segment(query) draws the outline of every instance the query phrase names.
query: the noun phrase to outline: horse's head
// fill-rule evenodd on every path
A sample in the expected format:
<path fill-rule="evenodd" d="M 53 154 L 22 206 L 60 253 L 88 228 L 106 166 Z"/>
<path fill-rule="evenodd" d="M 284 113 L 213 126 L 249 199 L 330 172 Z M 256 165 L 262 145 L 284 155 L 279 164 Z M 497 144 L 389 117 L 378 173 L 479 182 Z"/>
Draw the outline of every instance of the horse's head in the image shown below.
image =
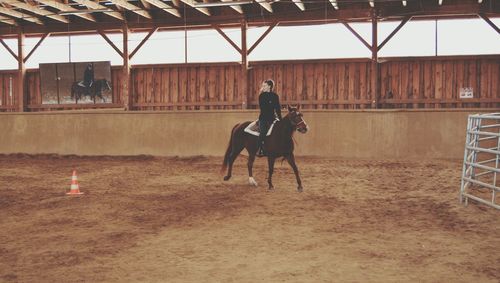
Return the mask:
<path fill-rule="evenodd" d="M 299 111 L 300 109 L 300 104 L 296 107 L 292 107 L 288 105 L 287 107 L 288 109 L 288 116 L 294 129 L 295 129 L 301 133 L 305 134 L 308 130 L 308 126 L 303 118 L 303 114 Z"/>

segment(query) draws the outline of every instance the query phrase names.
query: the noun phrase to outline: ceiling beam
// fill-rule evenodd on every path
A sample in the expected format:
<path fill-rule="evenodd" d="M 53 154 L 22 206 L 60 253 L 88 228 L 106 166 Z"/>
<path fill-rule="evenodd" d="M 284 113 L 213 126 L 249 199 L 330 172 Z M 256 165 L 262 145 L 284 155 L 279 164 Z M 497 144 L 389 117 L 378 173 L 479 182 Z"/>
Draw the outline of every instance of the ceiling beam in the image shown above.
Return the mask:
<path fill-rule="evenodd" d="M 152 5 L 163 10 L 164 11 L 169 13 L 175 16 L 180 18 L 181 16 L 179 12 L 176 8 L 165 3 L 159 0 L 141 0 Z"/>
<path fill-rule="evenodd" d="M 303 2 L 300 0 L 292 0 L 292 2 L 294 2 L 297 7 L 302 11 L 306 10 L 305 9 L 305 6 Z"/>
<path fill-rule="evenodd" d="M 140 49 L 147 41 L 147 40 L 160 28 L 156 27 L 152 29 L 138 45 L 130 54 L 129 57 L 129 59 L 133 59 L 132 58 Z"/>
<path fill-rule="evenodd" d="M 236 11 L 241 14 L 243 14 L 243 10 L 241 6 L 237 5 L 231 5 L 230 7 Z M 233 2 L 233 0 L 220 0 L 223 2 Z"/>
<path fill-rule="evenodd" d="M 241 48 L 224 33 L 216 24 L 212 25 L 213 28 L 217 30 L 216 31 L 228 41 L 236 50 L 238 52 L 241 54 L 242 54 L 242 52 Z"/>
<path fill-rule="evenodd" d="M 103 5 L 101 5 L 96 2 L 88 0 L 71 0 L 77 3 L 85 6 L 89 8 L 90 9 L 96 9 L 103 10 L 101 9 L 109 10 L 109 8 Z M 104 12 L 104 14 L 105 14 L 120 20 L 123 21 L 125 21 L 125 19 L 121 13 L 117 12 Z"/>
<path fill-rule="evenodd" d="M 280 23 L 278 22 L 274 22 L 261 36 L 248 50 L 248 54 L 250 54 L 260 43 L 272 30 L 275 27 Z"/>
<path fill-rule="evenodd" d="M 55 14 L 47 10 L 38 8 L 39 7 L 24 2 L 20 2 L 16 0 L 0 0 L 0 3 L 5 3 L 10 5 L 33 13 L 39 15 L 47 17 L 63 23 L 69 23 L 69 20 L 65 17 Z"/>
<path fill-rule="evenodd" d="M 209 11 L 208 8 L 196 7 L 197 3 L 200 3 L 193 0 L 179 0 L 182 2 L 194 8 L 204 14 L 208 16 L 212 16 L 211 15 Z"/>
<path fill-rule="evenodd" d="M 266 2 L 266 0 L 257 0 L 256 2 L 260 4 L 263 8 L 267 10 L 268 12 L 273 13 L 273 11 L 272 7 L 270 3 Z"/>
<path fill-rule="evenodd" d="M 346 22 L 342 21 L 341 23 L 357 37 L 367 48 L 371 50 L 372 48 L 372 46 L 358 33 Z"/>
<path fill-rule="evenodd" d="M 24 59 L 23 59 L 26 64 L 27 61 L 36 50 L 47 37 L 50 36 L 50 33 L 45 33 L 37 43 L 31 50 Z"/>
<path fill-rule="evenodd" d="M 387 37 L 383 42 L 378 45 L 377 50 L 378 51 L 396 34 L 411 18 L 411 16 L 407 16 Z"/>
<path fill-rule="evenodd" d="M 5 18 L 7 17 L 0 16 L 0 22 L 2 22 L 6 24 L 12 25 L 13 26 L 17 26 L 17 25 L 16 21 L 10 18 Z"/>
<path fill-rule="evenodd" d="M 500 34 L 500 28 L 495 25 L 495 23 L 494 23 L 485 15 L 481 13 L 479 13 L 478 16 L 480 17 L 496 31 Z"/>
<path fill-rule="evenodd" d="M 18 61 L 18 57 L 16 53 L 6 44 L 2 38 L 0 38 L 0 44 L 3 45 L 6 50 Z"/>
<path fill-rule="evenodd" d="M 78 12 L 78 9 L 76 9 L 68 5 L 52 0 L 38 0 L 39 3 L 42 3 L 49 6 L 61 11 L 66 12 Z M 81 14 L 75 13 L 75 16 L 77 16 L 92 22 L 96 22 L 96 19 L 92 16 L 93 15 L 80 13 Z"/>
<path fill-rule="evenodd" d="M 339 8 L 338 5 L 337 0 L 329 0 L 332 5 L 335 9 L 336 10 L 340 9 Z"/>
<path fill-rule="evenodd" d="M 133 12 L 143 17 L 150 19 L 152 19 L 152 17 L 150 13 L 142 9 L 141 8 L 131 4 L 128 1 L 124 0 L 108 0 L 111 2 L 118 6 L 119 6 L 125 9 Z"/>
<path fill-rule="evenodd" d="M 0 8 L 0 13 L 3 14 L 17 18 L 22 19 L 26 21 L 32 22 L 41 25 L 43 25 L 43 23 L 38 17 L 27 14 L 22 13 L 9 8 L 1 7 Z"/>

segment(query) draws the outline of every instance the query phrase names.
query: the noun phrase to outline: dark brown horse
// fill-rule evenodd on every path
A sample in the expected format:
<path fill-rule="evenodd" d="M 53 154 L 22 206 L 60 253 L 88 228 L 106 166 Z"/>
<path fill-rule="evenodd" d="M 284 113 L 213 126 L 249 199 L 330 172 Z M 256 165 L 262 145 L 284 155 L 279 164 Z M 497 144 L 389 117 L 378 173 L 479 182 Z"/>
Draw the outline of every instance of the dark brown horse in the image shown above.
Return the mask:
<path fill-rule="evenodd" d="M 271 135 L 266 137 L 265 142 L 264 149 L 267 155 L 268 160 L 269 172 L 268 178 L 269 190 L 273 190 L 272 177 L 275 160 L 280 157 L 284 157 L 291 166 L 295 174 L 299 193 L 303 190 L 301 181 L 298 169 L 296 165 L 293 152 L 294 148 L 293 134 L 296 130 L 302 133 L 307 133 L 308 127 L 303 118 L 303 114 L 299 112 L 301 106 L 293 107 L 288 106 L 288 114 L 280 121 L 276 122 L 272 131 Z M 248 162 L 249 184 L 257 186 L 257 183 L 253 177 L 252 169 L 258 148 L 258 137 L 250 134 L 243 130 L 252 122 L 244 122 L 233 127 L 228 147 L 225 154 L 222 168 L 222 172 L 228 169 L 227 174 L 224 178 L 225 182 L 231 178 L 233 162 L 245 147 L 249 155 Z"/>

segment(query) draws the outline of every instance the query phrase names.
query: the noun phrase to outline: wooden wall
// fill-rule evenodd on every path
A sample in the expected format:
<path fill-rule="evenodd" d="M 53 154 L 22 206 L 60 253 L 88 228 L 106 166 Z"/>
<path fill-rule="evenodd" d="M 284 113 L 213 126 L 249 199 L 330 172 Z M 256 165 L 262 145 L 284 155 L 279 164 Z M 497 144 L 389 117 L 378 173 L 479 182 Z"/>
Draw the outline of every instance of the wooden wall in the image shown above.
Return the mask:
<path fill-rule="evenodd" d="M 145 66 L 136 67 L 132 69 L 132 87 L 135 109 L 144 110 L 154 110 L 159 109 L 176 110 L 185 109 L 189 110 L 212 109 L 241 109 L 241 105 L 243 100 L 241 87 L 242 83 L 241 74 L 241 66 L 238 64 L 231 63 L 229 64 L 195 64 L 179 65 Z"/>
<path fill-rule="evenodd" d="M 380 72 L 380 103 L 383 108 L 437 108 L 500 107 L 500 57 L 478 58 L 443 57 L 443 58 L 413 60 L 403 59 L 397 59 L 379 64 Z M 474 99 L 459 99 L 459 92 L 462 87 L 473 87 Z"/>
<path fill-rule="evenodd" d="M 248 108 L 257 108 L 259 90 L 263 80 L 271 78 L 276 82 L 276 91 L 280 96 L 282 104 L 299 104 L 308 109 L 348 109 L 379 108 L 500 108 L 500 55 L 492 56 L 471 56 L 404 58 L 380 58 L 378 79 L 379 89 L 377 99 L 371 81 L 373 71 L 370 59 L 348 59 L 250 62 L 248 73 L 248 92 L 244 94 L 243 85 L 245 76 L 239 63 L 176 64 L 172 65 L 141 65 L 132 67 L 130 87 L 133 97 L 133 110 L 194 110 L 217 109 L 243 109 L 243 103 L 248 103 Z M 111 69 L 113 103 L 96 105 L 41 105 L 40 78 L 38 70 L 28 70 L 26 78 L 28 101 L 28 108 L 32 111 L 63 109 L 121 107 L 124 101 L 121 87 L 123 83 L 121 67 L 117 66 Z M 17 72 L 13 71 L 1 71 L 0 76 L 0 111 L 9 111 L 15 109 Z M 473 87 L 474 99 L 459 99 L 459 92 L 461 87 Z"/>
<path fill-rule="evenodd" d="M 16 106 L 17 98 L 17 87 L 16 89 L 17 81 L 17 71 L 1 71 L 0 74 L 0 111 L 14 111 Z"/>
<path fill-rule="evenodd" d="M 370 60 L 318 60 L 316 61 L 276 62 L 264 62 L 251 64 L 251 70 L 249 76 L 249 104 L 254 107 L 258 107 L 258 95 L 263 79 L 273 79 L 276 84 L 275 90 L 280 96 L 281 104 L 301 104 L 304 108 L 319 109 L 350 109 L 370 107 L 374 96 L 374 92 L 370 83 L 372 73 Z"/>

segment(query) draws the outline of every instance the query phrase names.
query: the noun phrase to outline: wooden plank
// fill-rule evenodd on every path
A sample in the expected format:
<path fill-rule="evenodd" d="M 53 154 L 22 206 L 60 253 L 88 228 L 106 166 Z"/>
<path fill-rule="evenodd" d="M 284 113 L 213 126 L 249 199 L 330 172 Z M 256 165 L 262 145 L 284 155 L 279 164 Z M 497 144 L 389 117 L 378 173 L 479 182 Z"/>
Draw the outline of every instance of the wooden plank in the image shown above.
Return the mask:
<path fill-rule="evenodd" d="M 226 85 L 227 101 L 229 102 L 233 102 L 235 99 L 235 93 L 234 89 L 235 79 L 235 74 L 236 70 L 232 67 L 225 67 L 226 71 Z"/>
<path fill-rule="evenodd" d="M 217 80 L 216 91 L 217 96 L 216 97 L 217 101 L 226 101 L 225 98 L 226 93 L 225 92 L 225 87 L 226 83 L 225 78 L 225 68 L 223 67 L 218 67 L 217 70 Z M 223 107 L 219 107 L 216 109 L 223 109 Z"/>
<path fill-rule="evenodd" d="M 489 87 L 488 88 L 489 82 L 489 74 L 488 70 L 489 65 L 488 62 L 482 60 L 478 60 L 479 68 L 478 67 L 479 72 L 478 77 L 479 82 L 478 83 L 479 87 L 478 91 L 480 99 L 481 98 L 490 98 Z M 487 103 L 482 103 L 481 102 L 480 107 L 487 107 Z"/>
<path fill-rule="evenodd" d="M 421 75 L 421 66 L 420 62 L 414 61 L 412 64 L 412 75 L 410 76 L 411 84 L 411 90 L 412 94 L 411 98 L 413 99 L 417 99 L 421 97 L 420 85 Z M 419 104 L 414 104 L 413 107 L 415 108 L 419 108 Z"/>
<path fill-rule="evenodd" d="M 179 86 L 179 79 L 178 68 L 170 68 L 169 71 L 170 71 L 169 82 L 171 96 L 172 100 L 171 100 L 174 104 L 179 102 L 180 93 Z M 178 110 L 177 106 L 176 108 L 175 106 L 174 110 Z"/>
<path fill-rule="evenodd" d="M 216 101 L 216 86 L 217 82 L 216 81 L 217 75 L 217 71 L 215 67 L 208 67 L 208 97 L 209 102 L 213 102 Z M 210 107 L 210 109 L 216 109 L 211 107 Z"/>
<path fill-rule="evenodd" d="M 432 83 L 433 79 L 432 66 L 432 62 L 428 61 L 424 61 L 424 71 L 423 69 L 424 77 L 423 84 L 424 95 L 424 99 L 429 99 L 434 98 L 433 89 L 433 85 Z M 426 108 L 428 108 L 432 105 L 426 103 Z"/>
<path fill-rule="evenodd" d="M 403 99 L 408 99 L 410 94 L 409 87 L 409 62 L 401 62 L 400 65 L 400 87 L 399 89 L 400 93 L 400 97 Z M 407 108 L 407 105 L 402 105 L 402 108 Z"/>
<path fill-rule="evenodd" d="M 196 90 L 197 82 L 197 74 L 198 68 L 191 68 L 187 69 L 188 73 L 187 73 L 189 81 L 188 81 L 186 101 L 191 102 L 196 102 L 196 98 L 197 94 Z M 187 109 L 193 110 L 193 108 L 189 108 Z"/>
<path fill-rule="evenodd" d="M 444 81 L 443 82 L 443 96 L 445 99 L 454 98 L 453 89 L 454 80 L 453 75 L 454 70 L 453 69 L 453 62 L 449 61 L 445 61 L 444 63 L 443 76 Z M 452 104 L 450 107 L 454 107 Z"/>
<path fill-rule="evenodd" d="M 443 66 L 442 61 L 434 61 L 433 64 L 435 69 L 434 72 L 434 86 L 435 84 L 434 91 L 434 97 L 438 100 L 442 99 L 443 97 L 443 89 L 442 87 L 443 83 L 442 72 Z M 439 108 L 442 106 L 439 104 L 435 104 L 435 108 Z"/>
<path fill-rule="evenodd" d="M 349 109 L 354 109 L 355 98 L 355 94 L 356 90 L 355 86 L 357 83 L 355 75 L 356 71 L 356 63 L 351 63 L 346 65 L 348 65 L 348 95 L 347 99 L 351 104 L 350 106 L 349 104 Z"/>

